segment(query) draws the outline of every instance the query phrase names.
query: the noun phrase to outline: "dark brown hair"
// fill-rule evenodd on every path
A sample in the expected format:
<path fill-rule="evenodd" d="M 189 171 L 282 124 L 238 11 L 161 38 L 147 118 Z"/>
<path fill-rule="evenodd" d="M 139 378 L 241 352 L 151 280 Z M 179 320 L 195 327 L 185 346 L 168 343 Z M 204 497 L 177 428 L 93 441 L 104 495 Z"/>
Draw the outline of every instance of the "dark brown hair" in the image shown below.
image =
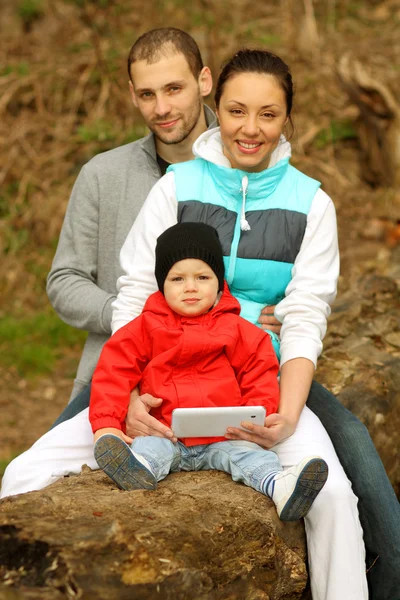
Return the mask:
<path fill-rule="evenodd" d="M 237 52 L 232 58 L 225 62 L 223 66 L 217 82 L 215 96 L 215 104 L 218 109 L 220 101 L 226 82 L 233 77 L 241 73 L 257 73 L 266 74 L 274 76 L 283 91 L 285 95 L 287 111 L 287 115 L 290 123 L 293 129 L 293 124 L 291 119 L 294 91 L 292 78 L 290 70 L 287 64 L 278 56 L 266 50 L 254 50 L 245 48 Z"/>
<path fill-rule="evenodd" d="M 138 60 L 144 60 L 151 64 L 158 61 L 162 55 L 167 53 L 168 46 L 172 46 L 176 53 L 182 53 L 186 59 L 190 69 L 196 79 L 198 78 L 203 67 L 203 63 L 199 48 L 195 40 L 187 33 L 177 28 L 170 27 L 154 29 L 149 31 L 140 36 L 133 45 L 129 53 L 128 60 L 128 72 L 130 80 L 131 78 L 131 65 Z"/>

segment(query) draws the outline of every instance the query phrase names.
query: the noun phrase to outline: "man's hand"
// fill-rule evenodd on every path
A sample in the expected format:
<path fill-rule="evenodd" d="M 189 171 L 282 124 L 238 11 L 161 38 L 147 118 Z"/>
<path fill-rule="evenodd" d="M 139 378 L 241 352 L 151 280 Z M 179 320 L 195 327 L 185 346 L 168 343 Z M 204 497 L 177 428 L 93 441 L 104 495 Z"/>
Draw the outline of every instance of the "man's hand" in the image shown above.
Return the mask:
<path fill-rule="evenodd" d="M 236 428 L 228 428 L 225 437 L 232 440 L 246 440 L 257 444 L 267 449 L 271 448 L 294 433 L 297 425 L 284 416 L 277 413 L 266 416 L 264 426 L 256 425 L 250 422 L 242 422 L 241 425 L 246 431 Z"/>
<path fill-rule="evenodd" d="M 264 330 L 268 330 L 278 335 L 280 335 L 282 324 L 276 319 L 274 315 L 275 305 L 273 306 L 267 306 L 263 308 L 260 314 L 258 321 L 262 326 L 261 328 Z"/>
<path fill-rule="evenodd" d="M 102 435 L 107 434 L 112 434 L 120 438 L 125 442 L 130 445 L 133 441 L 133 439 L 127 435 L 126 435 L 120 430 L 116 428 L 110 428 L 103 428 L 96 431 L 94 435 L 94 444 Z"/>
<path fill-rule="evenodd" d="M 138 395 L 136 388 L 131 394 L 131 398 L 126 421 L 126 428 L 127 434 L 133 437 L 142 436 L 149 436 L 164 437 L 176 443 L 177 439 L 174 435 L 171 429 L 166 426 L 149 414 L 151 409 L 160 405 L 164 401 L 159 398 L 155 398 L 149 394 Z"/>

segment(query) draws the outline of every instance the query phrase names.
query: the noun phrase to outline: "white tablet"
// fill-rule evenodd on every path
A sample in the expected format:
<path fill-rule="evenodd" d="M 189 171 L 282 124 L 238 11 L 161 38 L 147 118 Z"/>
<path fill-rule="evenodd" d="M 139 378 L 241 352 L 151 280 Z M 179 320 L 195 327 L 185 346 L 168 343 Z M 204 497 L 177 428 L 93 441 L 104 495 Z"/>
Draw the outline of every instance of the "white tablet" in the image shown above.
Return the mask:
<path fill-rule="evenodd" d="M 239 424 L 244 421 L 251 422 L 258 425 L 263 425 L 265 420 L 266 412 L 265 407 L 261 406 L 242 406 L 238 407 L 218 407 L 196 408 L 177 408 L 172 411 L 172 419 L 171 428 L 177 438 L 196 437 L 205 437 L 224 436 L 228 427 L 234 427 L 243 429 Z"/>

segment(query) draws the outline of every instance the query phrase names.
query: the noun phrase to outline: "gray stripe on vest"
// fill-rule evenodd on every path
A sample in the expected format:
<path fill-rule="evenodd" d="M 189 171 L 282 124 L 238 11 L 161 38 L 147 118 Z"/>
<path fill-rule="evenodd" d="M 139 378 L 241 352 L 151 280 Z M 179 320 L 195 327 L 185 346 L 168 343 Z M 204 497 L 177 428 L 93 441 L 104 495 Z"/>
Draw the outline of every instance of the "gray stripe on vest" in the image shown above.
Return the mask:
<path fill-rule="evenodd" d="M 298 255 L 307 225 L 307 214 L 284 209 L 269 209 L 271 210 L 250 211 L 246 213 L 246 218 L 251 228 L 249 232 L 243 231 L 238 246 L 237 258 L 245 258 L 271 260 L 288 263 L 293 263 Z"/>
<path fill-rule="evenodd" d="M 234 231 L 237 216 L 236 212 L 227 210 L 226 208 L 212 204 L 194 200 L 190 201 L 183 201 L 178 203 L 178 222 L 201 222 L 209 224 L 217 230 L 222 247 L 224 256 L 229 256 L 231 252 L 231 247 Z"/>
<path fill-rule="evenodd" d="M 251 231 L 242 232 L 238 247 L 237 258 L 271 260 L 289 263 L 294 263 L 301 246 L 307 223 L 307 214 L 283 209 L 268 209 L 270 210 L 250 211 L 246 212 L 246 218 L 251 227 Z M 237 213 L 220 206 L 194 200 L 178 202 L 178 222 L 205 222 L 218 230 L 224 256 L 229 256 L 237 217 Z"/>

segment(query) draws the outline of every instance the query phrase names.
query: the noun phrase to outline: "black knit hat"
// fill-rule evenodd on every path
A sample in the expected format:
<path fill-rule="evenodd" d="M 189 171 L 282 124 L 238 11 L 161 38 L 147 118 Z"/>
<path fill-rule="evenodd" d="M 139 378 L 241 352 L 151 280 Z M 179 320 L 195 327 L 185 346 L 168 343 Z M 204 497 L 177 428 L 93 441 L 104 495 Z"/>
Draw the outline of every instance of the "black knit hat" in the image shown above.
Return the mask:
<path fill-rule="evenodd" d="M 224 266 L 222 249 L 217 232 L 214 228 L 204 223 L 192 222 L 179 223 L 169 228 L 158 237 L 155 254 L 156 259 L 155 264 L 155 274 L 159 290 L 163 293 L 164 283 L 169 271 L 175 263 L 188 258 L 194 258 L 199 259 L 208 264 L 218 278 L 220 292 L 223 288 L 224 282 Z"/>

